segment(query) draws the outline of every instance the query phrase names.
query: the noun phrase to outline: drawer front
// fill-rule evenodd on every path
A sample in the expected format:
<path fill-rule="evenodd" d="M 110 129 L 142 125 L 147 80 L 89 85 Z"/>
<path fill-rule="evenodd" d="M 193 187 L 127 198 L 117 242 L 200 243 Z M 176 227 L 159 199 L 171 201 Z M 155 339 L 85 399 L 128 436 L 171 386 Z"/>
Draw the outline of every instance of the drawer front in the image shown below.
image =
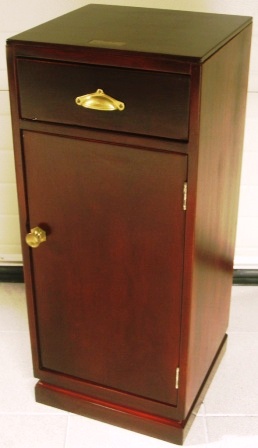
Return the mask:
<path fill-rule="evenodd" d="M 188 75 L 162 73 L 138 70 L 113 68 L 78 64 L 56 63 L 23 59 L 19 59 L 17 64 L 20 100 L 20 109 L 21 117 L 25 119 L 67 124 L 114 131 L 124 132 L 182 140 L 188 140 L 190 79 Z M 75 98 L 95 92 L 99 89 L 103 90 L 105 94 L 125 104 L 124 110 L 101 110 L 89 109 L 76 104 Z"/>

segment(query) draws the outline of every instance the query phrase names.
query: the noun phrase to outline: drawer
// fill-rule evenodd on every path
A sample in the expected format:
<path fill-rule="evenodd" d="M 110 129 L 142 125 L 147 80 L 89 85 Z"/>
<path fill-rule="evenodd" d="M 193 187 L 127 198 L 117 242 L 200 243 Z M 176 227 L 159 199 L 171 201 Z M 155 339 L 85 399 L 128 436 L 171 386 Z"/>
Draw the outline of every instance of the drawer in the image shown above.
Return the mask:
<path fill-rule="evenodd" d="M 190 77 L 186 75 L 107 67 L 79 64 L 58 63 L 20 58 L 17 63 L 20 103 L 20 114 L 23 119 L 35 120 L 94 128 L 181 140 L 188 140 L 190 82 Z M 80 106 L 74 101 L 78 97 L 94 93 L 100 89 L 105 93 L 87 98 L 87 103 L 94 107 L 101 107 L 112 101 L 103 94 L 125 104 L 124 110 L 97 110 Z"/>

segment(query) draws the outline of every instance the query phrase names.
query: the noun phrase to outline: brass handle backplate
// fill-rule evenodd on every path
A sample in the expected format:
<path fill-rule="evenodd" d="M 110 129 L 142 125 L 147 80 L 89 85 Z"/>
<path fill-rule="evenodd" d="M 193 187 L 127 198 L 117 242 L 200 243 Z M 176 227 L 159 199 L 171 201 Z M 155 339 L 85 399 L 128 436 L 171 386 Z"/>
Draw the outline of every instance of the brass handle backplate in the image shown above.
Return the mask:
<path fill-rule="evenodd" d="M 31 229 L 30 233 L 27 234 L 25 238 L 26 243 L 32 248 L 37 248 L 41 243 L 46 241 L 46 232 L 42 229 L 39 227 L 34 227 L 36 228 Z"/>
<path fill-rule="evenodd" d="M 96 92 L 77 97 L 75 100 L 76 104 L 85 108 L 103 111 L 113 111 L 115 110 L 122 111 L 126 108 L 124 103 L 113 98 L 107 95 L 106 95 L 102 89 L 98 89 Z"/>

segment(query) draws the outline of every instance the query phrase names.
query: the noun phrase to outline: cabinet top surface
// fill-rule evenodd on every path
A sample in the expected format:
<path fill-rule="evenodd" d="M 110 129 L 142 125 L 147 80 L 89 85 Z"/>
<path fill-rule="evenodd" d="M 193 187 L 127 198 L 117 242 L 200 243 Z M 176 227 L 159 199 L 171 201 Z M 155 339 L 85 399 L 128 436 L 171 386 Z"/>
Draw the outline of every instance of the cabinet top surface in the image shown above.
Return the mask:
<path fill-rule="evenodd" d="M 26 44 L 31 45 L 36 44 L 52 46 L 57 45 L 91 48 L 97 48 L 144 53 L 163 54 L 179 59 L 203 61 L 217 50 L 235 35 L 252 22 L 252 17 L 193 12 L 118 6 L 96 5 L 91 4 L 59 17 L 8 39 L 7 44 Z"/>

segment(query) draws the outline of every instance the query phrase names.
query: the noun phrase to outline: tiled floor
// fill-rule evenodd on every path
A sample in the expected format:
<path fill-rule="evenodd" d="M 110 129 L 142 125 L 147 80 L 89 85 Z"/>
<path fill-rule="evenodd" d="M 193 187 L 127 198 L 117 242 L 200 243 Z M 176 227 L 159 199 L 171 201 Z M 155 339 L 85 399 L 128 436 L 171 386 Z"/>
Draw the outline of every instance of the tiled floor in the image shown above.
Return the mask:
<path fill-rule="evenodd" d="M 0 448 L 151 448 L 168 448 L 174 445 L 95 421 L 64 412 L 34 402 L 34 385 L 36 381 L 32 375 L 32 371 L 24 289 L 23 284 L 11 284 L 1 283 L 0 288 Z M 228 347 L 224 358 L 206 396 L 203 404 L 184 444 L 197 448 L 258 448 L 258 287 L 246 286 L 235 286 L 233 288 Z"/>

